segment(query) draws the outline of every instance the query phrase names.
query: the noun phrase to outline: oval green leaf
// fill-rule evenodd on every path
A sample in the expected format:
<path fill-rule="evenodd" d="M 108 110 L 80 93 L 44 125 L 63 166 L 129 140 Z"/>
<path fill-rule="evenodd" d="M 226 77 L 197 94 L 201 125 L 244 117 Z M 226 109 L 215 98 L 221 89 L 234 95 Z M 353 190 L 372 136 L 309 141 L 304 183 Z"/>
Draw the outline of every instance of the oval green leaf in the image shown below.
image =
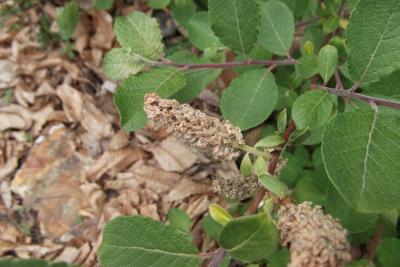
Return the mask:
<path fill-rule="evenodd" d="M 167 216 L 168 216 L 168 220 L 171 227 L 184 232 L 190 232 L 190 230 L 192 223 L 190 218 L 188 214 L 184 211 L 180 209 L 176 208 L 171 208 L 173 209 L 170 209 Z"/>
<path fill-rule="evenodd" d="M 352 208 L 360 212 L 381 212 L 400 207 L 400 128 L 400 117 L 386 114 L 377 109 L 371 110 L 362 110 L 355 112 L 341 114 L 328 124 L 323 134 L 322 147 L 323 160 L 329 177 L 336 189 Z"/>
<path fill-rule="evenodd" d="M 259 35 L 258 39 L 261 44 L 268 50 L 273 53 L 279 55 L 287 55 L 288 51 L 292 45 L 294 34 L 294 30 L 295 28 L 293 15 L 290 9 L 283 3 L 279 1 L 273 0 L 262 5 L 261 10 L 261 22 Z"/>
<path fill-rule="evenodd" d="M 277 104 L 278 96 L 278 92 L 274 77 L 269 71 L 258 69 L 245 72 L 234 79 L 226 90 L 225 90 L 221 100 L 221 110 L 225 119 L 244 130 L 251 128 L 260 124 L 271 114 Z"/>
<path fill-rule="evenodd" d="M 251 262 L 266 259 L 274 253 L 278 246 L 279 238 L 279 234 L 271 219 L 264 213 L 260 213 L 256 215 L 240 217 L 229 222 L 225 226 L 222 230 L 219 239 L 220 244 L 234 259 L 246 262 Z"/>
<path fill-rule="evenodd" d="M 132 12 L 129 16 L 123 17 L 117 17 L 114 27 L 114 30 L 118 41 L 123 48 L 128 49 L 128 48 L 134 53 L 151 60 L 157 60 L 161 56 L 163 52 L 162 35 L 157 22 L 156 19 L 152 18 L 141 12 Z"/>
<path fill-rule="evenodd" d="M 327 83 L 334 73 L 337 65 L 338 59 L 338 52 L 336 48 L 336 47 L 329 45 L 325 45 L 320 51 L 318 55 L 318 63 L 319 73 L 323 80 L 325 84 Z"/>
<path fill-rule="evenodd" d="M 121 48 L 113 48 L 106 54 L 103 60 L 103 64 L 104 72 L 107 77 L 111 79 L 117 80 L 121 80 L 127 78 L 131 75 L 138 73 L 144 67 L 144 63 L 137 55 L 125 50 Z"/>
<path fill-rule="evenodd" d="M 208 48 L 215 48 L 221 46 L 219 40 L 214 33 L 211 28 L 209 21 L 209 17 L 207 12 L 198 12 L 191 17 L 188 21 L 188 37 L 191 43 L 200 50 L 204 50 Z"/>
<path fill-rule="evenodd" d="M 304 129 L 307 127 L 311 128 L 315 128 L 323 125 L 329 121 L 331 114 L 333 106 L 333 102 L 330 95 L 327 91 L 321 89 L 317 90 L 308 91 L 297 98 L 293 106 L 292 115 L 294 121 L 298 129 Z"/>
<path fill-rule="evenodd" d="M 252 48 L 257 39 L 258 29 L 260 21 L 260 16 L 258 12 L 259 8 L 257 0 L 209 0 L 208 3 L 209 17 L 212 28 L 222 43 L 230 48 L 234 51 L 243 54 L 247 54 Z"/>
<path fill-rule="evenodd" d="M 103 234 L 103 240 L 100 248 L 98 252 L 99 261 L 103 267 L 128 266 L 137 266 L 160 267 L 170 266 L 183 267 L 187 267 L 200 266 L 202 260 L 197 254 L 197 250 L 189 241 L 186 234 L 172 228 L 159 222 L 146 217 L 138 216 L 134 216 L 128 217 L 122 216 L 114 219 L 106 225 Z"/>
<path fill-rule="evenodd" d="M 397 45 L 400 43 L 400 27 L 397 26 L 400 24 L 400 1 L 396 0 L 387 0 L 383 1 L 369 0 L 358 1 L 352 13 L 347 30 L 347 44 L 349 59 L 349 71 L 353 79 L 360 82 L 362 86 L 377 81 L 382 77 L 398 69 L 400 60 L 400 50 Z M 368 32 L 368 34 L 363 33 Z"/>
<path fill-rule="evenodd" d="M 118 89 L 114 96 L 114 102 L 119 112 L 121 119 L 121 126 L 126 130 L 132 131 L 144 127 L 147 121 L 147 117 L 143 109 L 144 105 L 144 96 L 146 93 L 153 92 L 164 98 L 168 98 L 185 86 L 186 80 L 182 73 L 179 69 L 166 67 L 168 68 L 154 68 L 147 72 L 142 73 L 136 76 L 133 76 L 125 80 L 123 84 Z"/>
<path fill-rule="evenodd" d="M 330 185 L 328 190 L 328 194 L 326 199 L 325 208 L 327 212 L 335 218 L 339 219 L 344 228 L 348 230 L 350 234 L 351 233 L 362 233 L 373 227 L 378 217 L 378 214 L 365 213 L 361 213 L 354 210 L 354 208 L 350 207 L 347 203 L 331 185 Z"/>

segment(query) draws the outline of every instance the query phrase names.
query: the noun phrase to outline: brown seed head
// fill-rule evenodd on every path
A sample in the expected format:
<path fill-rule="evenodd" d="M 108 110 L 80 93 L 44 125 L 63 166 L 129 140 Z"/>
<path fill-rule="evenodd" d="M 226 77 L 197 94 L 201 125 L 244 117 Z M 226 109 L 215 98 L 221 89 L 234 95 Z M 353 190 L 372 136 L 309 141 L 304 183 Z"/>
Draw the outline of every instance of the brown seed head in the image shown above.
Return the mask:
<path fill-rule="evenodd" d="M 193 109 L 189 104 L 180 104 L 175 100 L 162 99 L 154 93 L 150 93 L 145 96 L 144 110 L 147 114 L 148 118 L 152 120 L 156 128 L 162 128 L 190 144 L 197 147 L 206 152 L 216 159 L 221 160 L 231 160 L 239 156 L 239 152 L 235 152 L 232 143 L 244 144 L 244 141 L 240 129 L 232 125 L 226 121 L 221 121 L 217 118 L 211 117 L 200 111 Z"/>
<path fill-rule="evenodd" d="M 261 187 L 259 180 L 256 175 L 252 175 L 247 177 L 240 175 L 236 177 L 226 178 L 219 176 L 212 180 L 212 185 L 214 192 L 218 193 L 229 199 L 242 200 L 248 198 L 256 191 Z"/>
<path fill-rule="evenodd" d="M 330 215 L 325 215 L 319 206 L 312 207 L 310 202 L 305 202 L 298 205 L 290 204 L 280 207 L 278 214 L 278 221 L 277 226 L 281 233 L 281 237 L 283 245 L 290 243 L 291 259 L 291 263 L 287 266 L 292 267 L 339 267 L 344 266 L 351 261 L 350 246 L 346 238 L 347 232 L 341 225 L 338 220 L 333 219 Z"/>

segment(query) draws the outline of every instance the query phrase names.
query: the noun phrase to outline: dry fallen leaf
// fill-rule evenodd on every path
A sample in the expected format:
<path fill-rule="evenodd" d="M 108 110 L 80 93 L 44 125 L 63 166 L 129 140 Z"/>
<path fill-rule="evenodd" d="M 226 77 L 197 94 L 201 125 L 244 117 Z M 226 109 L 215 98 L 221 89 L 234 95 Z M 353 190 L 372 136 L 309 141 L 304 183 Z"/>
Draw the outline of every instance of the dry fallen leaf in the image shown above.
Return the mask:
<path fill-rule="evenodd" d="M 92 165 L 88 167 L 86 172 L 88 179 L 94 180 L 98 180 L 104 174 L 111 171 L 114 175 L 124 169 L 128 167 L 136 161 L 144 157 L 146 153 L 142 149 L 138 148 L 132 148 L 129 147 L 118 150 L 113 150 L 107 151 Z"/>
<path fill-rule="evenodd" d="M 2 60 L 1 58 L 0 63 L 0 89 L 4 89 L 12 87 L 16 85 L 17 81 L 16 76 L 17 66 L 14 62 L 7 60 Z"/>
<path fill-rule="evenodd" d="M 198 183 L 195 182 L 185 177 L 184 177 L 177 186 L 174 187 L 169 193 L 167 197 L 167 200 L 172 201 L 178 201 L 195 194 L 203 194 L 211 191 L 208 186 Z"/>
<path fill-rule="evenodd" d="M 47 236 L 53 238 L 58 237 L 71 230 L 71 228 L 78 224 L 82 218 L 81 213 L 86 210 L 85 215 L 90 214 L 90 205 L 89 200 L 82 190 L 79 189 L 80 184 L 84 179 L 83 164 L 77 156 L 67 138 L 68 135 L 63 128 L 55 130 L 41 143 L 34 146 L 30 154 L 13 180 L 11 187 L 13 191 L 23 197 L 25 206 L 38 210 L 38 216 L 41 226 L 42 232 Z"/>
<path fill-rule="evenodd" d="M 164 170 L 169 171 L 183 172 L 194 164 L 197 160 L 197 156 L 192 152 L 191 148 L 183 143 L 173 136 L 169 136 L 168 138 L 164 139 L 161 143 L 150 146 L 149 150 L 153 153 L 153 155 L 157 161 Z"/>

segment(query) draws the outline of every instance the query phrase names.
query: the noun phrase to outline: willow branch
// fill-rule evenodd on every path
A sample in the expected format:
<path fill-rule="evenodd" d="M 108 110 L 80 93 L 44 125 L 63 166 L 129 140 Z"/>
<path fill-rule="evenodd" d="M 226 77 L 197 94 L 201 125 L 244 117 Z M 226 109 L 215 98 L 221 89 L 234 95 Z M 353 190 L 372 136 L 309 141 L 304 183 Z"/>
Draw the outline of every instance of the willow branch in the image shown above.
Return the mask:
<path fill-rule="evenodd" d="M 155 65 L 164 66 L 170 66 L 188 69 L 205 69 L 226 68 L 241 67 L 257 65 L 272 66 L 292 65 L 296 64 L 296 60 L 290 59 L 283 60 L 248 60 L 232 62 L 218 63 L 208 63 L 190 64 L 173 62 L 173 61 L 156 62 Z"/>
<path fill-rule="evenodd" d="M 353 92 L 355 91 L 343 90 L 322 86 L 319 87 L 321 88 L 329 92 L 329 93 L 337 95 L 346 98 L 354 99 L 359 100 L 365 102 L 369 104 L 373 103 L 379 106 L 383 106 L 395 109 L 400 109 L 400 102 L 391 100 L 374 97 Z"/>
<path fill-rule="evenodd" d="M 265 188 L 261 188 L 257 193 L 256 197 L 255 197 L 247 211 L 247 213 L 251 214 L 255 214 L 261 202 L 264 198 L 266 192 Z M 274 175 L 275 174 L 281 151 L 277 150 L 272 153 L 272 157 L 270 163 L 268 167 L 268 173 L 272 175 Z M 285 141 L 286 142 L 280 146 L 284 147 L 288 142 L 291 135 L 296 128 L 294 121 L 291 120 L 286 130 L 283 135 L 283 137 Z"/>

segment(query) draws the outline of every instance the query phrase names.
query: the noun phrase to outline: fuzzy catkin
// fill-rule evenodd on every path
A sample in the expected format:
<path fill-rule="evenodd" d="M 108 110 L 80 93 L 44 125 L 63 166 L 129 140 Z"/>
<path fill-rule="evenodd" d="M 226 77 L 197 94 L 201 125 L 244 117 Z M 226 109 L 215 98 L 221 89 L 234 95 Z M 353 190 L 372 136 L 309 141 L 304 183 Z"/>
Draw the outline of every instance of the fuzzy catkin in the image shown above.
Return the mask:
<path fill-rule="evenodd" d="M 231 160 L 239 157 L 239 152 L 236 152 L 232 146 L 232 143 L 243 144 L 244 142 L 240 129 L 232 125 L 226 121 L 221 121 L 217 118 L 211 117 L 200 111 L 193 109 L 189 104 L 180 104 L 175 100 L 162 99 L 157 95 L 153 93 L 149 93 L 145 97 L 144 109 L 147 114 L 148 118 L 152 120 L 156 128 L 164 128 L 168 133 L 172 133 L 177 137 L 198 148 L 209 154 L 214 158 L 218 160 Z"/>
<path fill-rule="evenodd" d="M 256 191 L 262 186 L 257 176 L 253 174 L 253 175 L 246 177 L 240 175 L 236 177 L 228 178 L 221 177 L 219 176 L 212 181 L 212 185 L 214 192 L 218 193 L 229 199 L 242 200 L 248 198 Z"/>
<path fill-rule="evenodd" d="M 281 237 L 283 245 L 288 245 L 290 242 L 291 261 L 288 267 L 340 267 L 344 266 L 351 261 L 350 246 L 346 238 L 347 230 L 343 229 L 340 223 L 329 215 L 325 215 L 321 207 L 318 206 L 312 207 L 310 202 L 305 202 L 298 205 L 292 204 L 281 206 L 278 212 L 278 218 L 277 227 L 281 232 Z"/>

